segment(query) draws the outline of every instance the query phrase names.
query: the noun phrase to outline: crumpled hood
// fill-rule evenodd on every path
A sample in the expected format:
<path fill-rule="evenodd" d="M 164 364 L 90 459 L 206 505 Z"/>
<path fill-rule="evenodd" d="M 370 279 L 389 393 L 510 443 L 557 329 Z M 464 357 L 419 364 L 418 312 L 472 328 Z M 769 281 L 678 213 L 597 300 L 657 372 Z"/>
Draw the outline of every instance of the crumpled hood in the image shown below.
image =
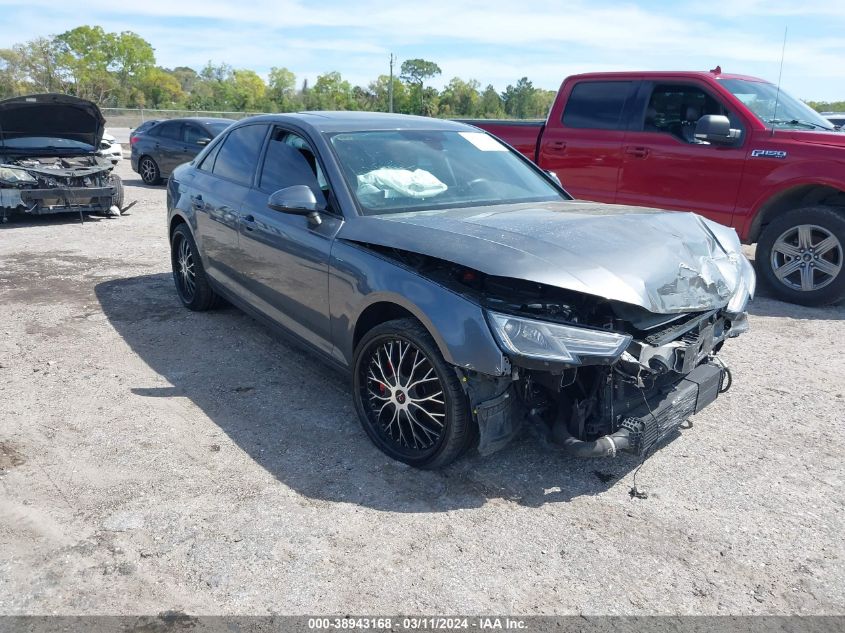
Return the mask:
<path fill-rule="evenodd" d="M 387 246 L 439 258 L 493 275 L 532 281 L 636 305 L 655 313 L 666 314 L 713 309 L 726 306 L 736 291 L 753 294 L 754 274 L 734 231 L 690 213 L 664 212 L 650 209 L 576 201 L 482 207 L 361 217 L 346 222 L 338 235 L 340 239 Z"/>
<path fill-rule="evenodd" d="M 0 102 L 0 151 L 7 151 L 2 147 L 4 139 L 12 139 L 34 137 L 53 137 L 82 142 L 97 148 L 104 132 L 105 121 L 99 108 L 93 102 L 64 94 L 40 94 L 10 98 Z"/>

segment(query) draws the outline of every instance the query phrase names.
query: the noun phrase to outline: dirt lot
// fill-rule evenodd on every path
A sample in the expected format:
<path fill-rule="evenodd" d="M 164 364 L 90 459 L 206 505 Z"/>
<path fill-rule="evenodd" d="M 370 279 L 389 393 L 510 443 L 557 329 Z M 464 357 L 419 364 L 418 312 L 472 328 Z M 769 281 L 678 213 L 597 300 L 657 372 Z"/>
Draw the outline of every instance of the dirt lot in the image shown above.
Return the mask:
<path fill-rule="evenodd" d="M 127 200 L 140 200 L 129 216 L 116 219 L 18 221 L 0 229 L 0 613 L 79 614 L 155 613 L 169 608 L 195 613 L 579 613 L 836 614 L 845 612 L 845 465 L 845 307 L 810 310 L 759 297 L 752 306 L 751 333 L 727 344 L 723 357 L 736 372 L 732 391 L 694 419 L 694 426 L 649 459 L 637 479 L 651 494 L 646 500 L 629 497 L 636 460 L 580 461 L 565 458 L 528 435 L 489 459 L 472 455 L 442 472 L 418 472 L 388 460 L 371 445 L 356 421 L 345 377 L 334 373 L 233 308 L 197 315 L 180 308 L 169 275 L 163 188 L 145 188 L 123 162 Z"/>

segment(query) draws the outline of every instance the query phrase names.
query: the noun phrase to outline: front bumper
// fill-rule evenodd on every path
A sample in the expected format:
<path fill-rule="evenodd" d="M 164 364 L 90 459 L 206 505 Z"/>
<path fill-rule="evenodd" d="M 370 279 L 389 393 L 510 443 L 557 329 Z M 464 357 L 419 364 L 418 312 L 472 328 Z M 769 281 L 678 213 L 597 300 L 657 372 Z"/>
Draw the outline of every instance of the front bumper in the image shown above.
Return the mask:
<path fill-rule="evenodd" d="M 114 187 L 69 187 L 67 188 L 39 189 L 26 189 L 20 190 L 20 200 L 25 209 L 25 213 L 36 215 L 43 215 L 70 212 L 76 213 L 95 212 L 108 212 L 113 205 Z"/>

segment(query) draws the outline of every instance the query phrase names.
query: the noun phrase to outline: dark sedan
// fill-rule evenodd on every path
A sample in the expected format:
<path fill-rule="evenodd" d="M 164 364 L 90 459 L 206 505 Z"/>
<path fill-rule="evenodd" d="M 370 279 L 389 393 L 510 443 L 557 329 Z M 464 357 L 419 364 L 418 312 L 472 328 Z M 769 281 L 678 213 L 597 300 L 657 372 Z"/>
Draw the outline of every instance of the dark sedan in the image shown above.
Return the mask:
<path fill-rule="evenodd" d="M 730 386 L 730 373 L 716 356 L 726 340 L 747 330 L 746 307 L 756 282 L 734 231 L 698 216 L 574 201 L 554 178 L 487 133 L 460 123 L 400 115 L 325 112 L 253 117 L 233 125 L 190 163 L 176 168 L 166 188 L 172 268 L 178 296 L 189 310 L 208 310 L 222 297 L 282 331 L 351 375 L 351 391 L 360 421 L 372 441 L 386 454 L 419 468 L 444 466 L 474 444 L 483 455 L 502 448 L 527 421 L 573 456 L 611 456 L 624 449 L 642 456 Z"/>
<path fill-rule="evenodd" d="M 182 118 L 160 121 L 144 130 L 136 129 L 130 137 L 132 169 L 140 175 L 145 184 L 154 185 L 167 178 L 178 165 L 190 161 L 207 145 L 230 125 L 235 121 L 230 119 L 216 118 Z"/>

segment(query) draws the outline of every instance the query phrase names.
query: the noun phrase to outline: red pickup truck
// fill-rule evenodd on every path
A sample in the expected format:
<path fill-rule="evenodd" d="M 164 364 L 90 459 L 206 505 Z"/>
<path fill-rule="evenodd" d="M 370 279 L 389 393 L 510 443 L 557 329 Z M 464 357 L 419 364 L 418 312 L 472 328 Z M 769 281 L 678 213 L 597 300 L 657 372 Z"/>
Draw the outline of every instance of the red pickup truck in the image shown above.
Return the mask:
<path fill-rule="evenodd" d="M 575 197 L 604 202 L 692 211 L 736 229 L 744 243 L 757 243 L 756 264 L 760 278 L 783 300 L 809 305 L 833 304 L 845 296 L 845 136 L 805 104 L 759 78 L 721 73 L 719 68 L 709 72 L 627 72 L 586 74 L 569 77 L 563 83 L 545 122 L 470 121 L 518 149 L 542 168 L 555 173 Z"/>

